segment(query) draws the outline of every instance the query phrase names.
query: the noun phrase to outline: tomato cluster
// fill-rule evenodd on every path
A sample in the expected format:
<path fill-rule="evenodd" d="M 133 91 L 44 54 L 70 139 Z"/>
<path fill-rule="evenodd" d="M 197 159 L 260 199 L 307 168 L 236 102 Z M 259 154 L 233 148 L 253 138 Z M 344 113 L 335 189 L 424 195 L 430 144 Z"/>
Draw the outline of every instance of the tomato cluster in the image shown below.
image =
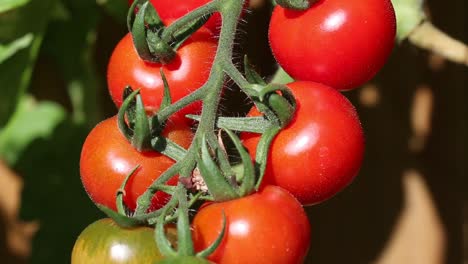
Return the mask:
<path fill-rule="evenodd" d="M 230 19 L 229 9 L 248 1 L 217 0 L 216 11 L 204 25 L 190 27 L 191 35 L 173 47 L 177 54 L 172 60 L 159 62 L 143 60 L 139 54 L 137 33 L 127 34 L 116 46 L 109 62 L 107 78 L 109 92 L 117 108 L 121 108 L 119 114 L 98 124 L 89 134 L 83 146 L 80 163 L 81 180 L 90 198 L 122 226 L 156 225 L 156 245 L 148 236 L 148 227 L 130 228 L 120 227 L 111 220 L 101 220 L 89 226 L 78 239 L 73 252 L 72 263 L 89 263 L 90 259 L 105 263 L 118 263 L 112 258 L 131 252 L 138 263 L 239 263 L 303 263 L 310 244 L 310 224 L 303 207 L 326 201 L 350 184 L 359 171 L 364 156 L 364 135 L 356 109 L 339 91 L 353 89 L 372 78 L 383 65 L 392 48 L 395 35 L 395 17 L 390 0 L 356 0 L 346 1 L 328 0 L 310 1 L 310 7 L 302 11 L 276 6 L 272 15 L 269 31 L 271 49 L 280 66 L 297 81 L 285 85 L 273 86 L 241 75 L 235 67 L 230 68 L 227 59 L 232 59 L 232 43 L 218 38 L 219 27 L 231 23 L 220 19 Z M 243 168 L 242 173 L 230 166 L 229 153 L 224 146 L 221 132 L 226 131 L 232 139 L 235 135 L 217 123 L 223 119 L 217 113 L 226 75 L 253 99 L 254 106 L 246 117 L 238 119 L 268 124 L 264 130 L 249 129 L 233 121 L 229 127 L 240 132 L 238 141 L 233 140 L 240 161 L 234 166 Z M 159 17 L 167 26 L 154 31 L 149 23 L 142 24 L 149 33 L 146 45 L 161 39 L 174 21 L 200 7 L 214 3 L 208 0 L 150 1 Z M 158 226 L 179 219 L 176 233 L 174 227 L 166 227 L 171 246 L 162 242 Z M 164 191 L 154 184 L 160 176 L 180 164 L 180 169 L 166 178 Z M 151 149 L 135 147 L 133 137 L 151 137 Z M 185 202 L 191 206 L 201 204 L 188 227 L 188 215 L 184 216 Z M 184 155 L 179 159 L 164 152 L 166 147 L 175 144 Z M 182 253 L 177 258 L 168 253 L 175 244 Z M 276 131 L 273 139 L 265 144 L 266 131 Z M 202 114 L 196 127 L 187 118 Z M 149 191 L 150 196 L 146 208 L 139 203 Z M 106 237 L 96 237 L 96 229 L 105 229 Z M 129 95 L 129 87 L 137 90 L 137 100 Z M 173 111 L 169 109 L 182 100 L 188 101 Z M 168 119 L 158 119 L 161 111 L 167 111 Z M 186 99 L 204 89 L 192 102 Z M 250 189 L 244 181 L 257 180 Z M 138 1 L 136 17 L 144 6 Z M 138 99 L 142 102 L 142 114 L 138 113 Z M 174 30 L 170 44 L 178 39 Z M 205 203 L 196 203 L 197 199 L 211 200 Z M 210 132 L 214 136 L 211 140 L 205 139 Z M 237 148 L 236 141 L 246 148 Z M 145 133 L 142 124 L 149 126 Z M 279 109 L 293 109 L 281 113 Z M 115 249 L 115 244 L 126 248 Z M 142 115 L 147 118 L 146 123 L 142 121 Z M 219 131 L 217 139 L 213 131 Z"/>

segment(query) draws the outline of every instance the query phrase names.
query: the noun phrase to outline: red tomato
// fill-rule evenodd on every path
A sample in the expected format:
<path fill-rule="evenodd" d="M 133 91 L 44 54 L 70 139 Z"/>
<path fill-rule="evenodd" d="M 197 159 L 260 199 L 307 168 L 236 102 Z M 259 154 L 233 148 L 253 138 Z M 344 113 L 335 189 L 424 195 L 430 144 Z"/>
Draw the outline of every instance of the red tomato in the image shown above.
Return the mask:
<path fill-rule="evenodd" d="M 132 176 L 128 182 L 125 191 L 124 202 L 130 209 L 134 210 L 136 206 L 136 200 L 159 175 L 175 163 L 173 160 L 157 152 L 138 152 L 126 139 L 119 131 L 117 123 L 117 118 L 115 116 L 100 123 L 93 129 L 85 140 L 81 154 L 80 165 L 80 169 L 81 179 L 86 190 L 91 199 L 96 203 L 104 205 L 112 209 L 116 210 L 116 193 L 122 184 L 126 176 L 138 165 L 140 165 L 139 169 Z M 168 124 L 163 133 L 167 137 L 185 148 L 189 147 L 193 136 L 189 126 L 182 122 L 174 123 L 169 120 Z M 152 201 L 151 211 L 163 206 L 168 201 L 168 195 L 161 192 L 157 192 Z M 173 177 L 168 183 L 175 185 L 177 182 L 177 177 Z"/>
<path fill-rule="evenodd" d="M 356 88 L 372 78 L 383 66 L 392 50 L 394 43 L 396 27 L 395 14 L 390 0 L 319 0 L 306 11 L 295 11 L 276 6 L 271 19 L 269 31 L 270 44 L 274 55 L 279 64 L 296 80 L 320 82 L 340 90 L 346 90 Z"/>
<path fill-rule="evenodd" d="M 220 203 L 212 203 L 202 207 L 195 216 L 193 223 L 193 241 L 197 251 L 204 249 L 213 243 L 222 230 L 222 221 L 224 212 L 227 221 L 226 232 L 221 244 L 217 249 L 208 259 L 219 264 L 243 264 L 247 263 L 266 264 L 287 264 L 302 263 L 307 253 L 310 242 L 310 226 L 304 210 L 295 198 L 285 190 L 276 186 L 267 186 L 257 193 L 238 199 Z"/>
<path fill-rule="evenodd" d="M 150 0 L 150 3 L 154 6 L 158 13 L 162 21 L 166 23 L 167 21 L 177 19 L 183 16 L 199 7 L 208 3 L 213 0 Z M 207 21 L 205 25 L 211 32 L 215 33 L 219 33 L 222 21 L 220 13 L 214 13 L 211 18 Z M 133 0 L 129 0 L 129 4 L 133 4 Z M 244 6 L 248 6 L 248 1 L 246 1 Z"/>
<path fill-rule="evenodd" d="M 168 81 L 173 103 L 189 94 L 204 84 L 208 78 L 217 47 L 216 42 L 209 31 L 205 29 L 200 29 L 178 49 L 176 58 L 171 63 L 164 65 L 157 63 L 148 63 L 142 60 L 138 55 L 134 47 L 131 34 L 127 34 L 118 44 L 113 52 L 109 62 L 107 75 L 108 87 L 112 99 L 119 108 L 122 103 L 123 90 L 128 84 L 134 89 L 140 89 L 143 101 L 148 112 L 153 113 L 158 110 L 162 100 L 164 88 L 164 84 L 160 75 L 160 68 L 162 68 Z M 197 114 L 201 109 L 201 102 L 196 102 L 181 110 L 180 115 L 193 114 Z"/>
<path fill-rule="evenodd" d="M 357 114 L 352 104 L 340 93 L 334 89 L 321 84 L 310 82 L 295 82 L 287 85 L 292 91 L 297 100 L 297 111 L 291 123 L 275 137 L 272 143 L 269 153 L 265 175 L 262 184 L 267 185 L 271 184 L 280 186 L 291 192 L 302 204 L 309 205 L 321 202 L 331 197 L 348 185 L 358 173 L 363 159 L 364 147 L 364 140 L 363 131 Z M 253 157 L 261 135 L 248 133 L 244 133 L 241 138 Z M 254 115 L 261 115 L 254 107 L 249 114 Z"/>

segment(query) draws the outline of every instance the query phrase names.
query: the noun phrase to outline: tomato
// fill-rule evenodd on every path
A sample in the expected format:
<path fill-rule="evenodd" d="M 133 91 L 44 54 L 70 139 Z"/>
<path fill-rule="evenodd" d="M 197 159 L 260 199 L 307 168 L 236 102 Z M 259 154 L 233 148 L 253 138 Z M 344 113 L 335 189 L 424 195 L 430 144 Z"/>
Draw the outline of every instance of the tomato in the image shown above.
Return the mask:
<path fill-rule="evenodd" d="M 272 15 L 269 30 L 269 39 L 271 48 L 278 63 L 296 80 L 320 82 L 340 90 L 347 90 L 355 88 L 369 80 L 381 69 L 388 57 L 394 45 L 396 26 L 395 14 L 390 0 L 320 0 L 312 4 L 310 8 L 304 11 L 295 11 L 276 6 Z"/>
<path fill-rule="evenodd" d="M 122 98 L 124 89 L 128 84 L 134 89 L 140 89 L 142 98 L 147 112 L 153 113 L 158 110 L 163 97 L 164 85 L 160 75 L 160 69 L 162 68 L 167 78 L 171 93 L 172 101 L 175 102 L 189 94 L 204 84 L 208 78 L 210 73 L 211 67 L 217 48 L 216 41 L 208 31 L 202 28 L 189 38 L 177 51 L 177 55 L 173 61 L 168 64 L 164 65 L 157 63 L 148 63 L 142 60 L 138 55 L 135 49 L 132 39 L 131 34 L 128 34 L 119 42 L 114 50 L 109 62 L 107 74 L 108 88 L 113 101 L 119 108 L 122 104 Z M 201 108 L 201 102 L 196 102 L 181 110 L 180 114 L 184 116 L 187 114 L 196 114 L 200 112 Z"/>
<path fill-rule="evenodd" d="M 280 186 L 291 192 L 302 204 L 309 205 L 321 202 L 331 197 L 348 185 L 358 173 L 363 159 L 364 147 L 364 140 L 363 131 L 357 114 L 354 107 L 341 93 L 330 87 L 318 83 L 308 82 L 295 82 L 287 85 L 292 91 L 297 100 L 297 109 L 294 117 L 290 124 L 276 136 L 271 145 L 264 178 L 262 184 L 266 185 L 270 184 Z M 240 136 L 248 150 L 254 157 L 260 134 L 244 133 Z M 261 115 L 256 109 L 252 109 L 249 115 Z"/>
<path fill-rule="evenodd" d="M 167 21 L 177 19 L 183 16 L 199 7 L 208 3 L 213 0 L 150 0 L 150 3 L 154 6 L 163 22 L 167 23 Z M 219 33 L 222 21 L 220 13 L 214 13 L 206 23 L 205 26 L 212 32 L 216 34 Z M 249 1 L 245 1 L 245 6 L 248 6 Z M 129 4 L 133 4 L 133 0 L 129 0 Z"/>
<path fill-rule="evenodd" d="M 163 258 L 156 245 L 154 238 L 154 229 L 147 227 L 140 227 L 127 229 L 120 227 L 112 220 L 108 218 L 96 221 L 87 227 L 79 236 L 73 248 L 71 259 L 71 264 L 110 263 L 152 263 Z M 176 242 L 176 232 L 175 228 L 171 227 L 167 229 L 169 241 Z"/>
<path fill-rule="evenodd" d="M 195 216 L 193 222 L 193 239 L 195 247 L 198 251 L 204 249 L 214 242 L 222 230 L 223 214 L 225 214 L 227 222 L 225 235 L 220 245 L 208 259 L 219 264 L 243 263 L 270 264 L 285 264 L 302 263 L 308 250 L 310 242 L 310 226 L 304 210 L 299 202 L 288 192 L 278 186 L 267 186 L 256 193 L 239 199 L 218 203 L 212 203 L 202 207 Z"/>
<path fill-rule="evenodd" d="M 136 206 L 136 200 L 159 175 L 175 163 L 173 160 L 157 152 L 149 151 L 140 153 L 133 147 L 119 131 L 116 117 L 115 116 L 100 123 L 90 132 L 85 141 L 82 149 L 80 163 L 80 169 L 81 179 L 88 194 L 93 201 L 98 204 L 104 205 L 112 209 L 116 210 L 116 194 L 123 182 L 126 176 L 138 165 L 140 166 L 129 180 L 125 190 L 124 201 L 129 208 L 134 210 Z M 185 148 L 189 147 L 192 139 L 192 133 L 189 126 L 182 122 L 173 123 L 170 119 L 163 133 L 167 137 Z M 151 211 L 163 206 L 168 201 L 168 195 L 162 192 L 157 192 L 152 201 Z M 174 185 L 178 182 L 176 176 L 168 182 Z"/>

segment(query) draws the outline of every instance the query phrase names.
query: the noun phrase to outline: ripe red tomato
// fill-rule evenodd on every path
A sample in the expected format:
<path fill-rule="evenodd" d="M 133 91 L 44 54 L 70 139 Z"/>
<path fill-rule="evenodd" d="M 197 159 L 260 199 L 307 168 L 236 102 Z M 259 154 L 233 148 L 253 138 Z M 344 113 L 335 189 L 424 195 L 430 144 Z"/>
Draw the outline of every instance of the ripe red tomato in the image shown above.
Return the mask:
<path fill-rule="evenodd" d="M 172 101 L 175 102 L 194 91 L 205 83 L 209 76 L 212 64 L 217 48 L 216 41 L 208 30 L 202 28 L 193 35 L 178 49 L 176 58 L 168 64 L 164 65 L 157 63 L 147 63 L 140 58 L 135 50 L 131 35 L 127 34 L 117 45 L 110 59 L 107 74 L 108 88 L 113 101 L 119 108 L 122 104 L 122 98 L 124 89 L 128 84 L 134 89 L 140 89 L 143 101 L 147 112 L 152 113 L 156 112 L 159 108 L 163 97 L 164 85 L 160 73 L 160 68 L 162 68 L 167 78 L 171 93 Z M 201 102 L 195 102 L 180 111 L 180 115 L 193 114 L 197 114 L 201 109 Z"/>
<path fill-rule="evenodd" d="M 304 210 L 295 198 L 285 190 L 276 186 L 266 186 L 257 193 L 238 199 L 220 203 L 213 203 L 203 206 L 195 216 L 193 223 L 193 241 L 197 251 L 204 249 L 213 243 L 222 230 L 223 214 L 225 214 L 227 222 L 225 237 L 217 249 L 208 259 L 219 264 L 241 264 L 245 263 L 268 264 L 285 264 L 302 263 L 308 250 L 310 242 L 310 226 Z"/>
<path fill-rule="evenodd" d="M 310 8 L 304 11 L 295 11 L 276 6 L 272 15 L 269 30 L 269 38 L 272 51 L 279 64 L 296 80 L 320 82 L 340 90 L 346 90 L 356 88 L 372 78 L 382 67 L 390 54 L 394 44 L 396 28 L 395 14 L 390 0 L 351 0 L 347 1 L 335 0 L 321 0 L 312 4 Z"/>
<path fill-rule="evenodd" d="M 154 229 L 147 227 L 127 228 L 123 228 L 117 225 L 112 219 L 106 218 L 97 221 L 88 226 L 79 236 L 73 248 L 71 259 L 71 264 L 108 263 L 151 263 L 164 258 L 157 247 L 154 238 Z M 176 240 L 176 229 L 173 227 L 168 227 L 167 232 L 167 236 L 173 244 Z"/>
<path fill-rule="evenodd" d="M 277 185 L 289 191 L 304 205 L 309 205 L 321 202 L 331 197 L 348 185 L 358 173 L 363 159 L 364 147 L 364 140 L 363 131 L 357 114 L 352 104 L 340 93 L 334 89 L 321 84 L 310 82 L 295 82 L 287 85 L 292 91 L 297 100 L 297 110 L 293 119 L 289 125 L 276 136 L 272 143 L 269 153 L 265 175 L 262 185 Z M 254 156 L 260 135 L 245 132 L 241 137 L 249 152 Z M 249 114 L 254 115 L 261 115 L 254 107 Z"/>
<path fill-rule="evenodd" d="M 141 165 L 129 180 L 125 190 L 124 202 L 130 209 L 134 210 L 136 206 L 136 200 L 159 175 L 175 163 L 173 160 L 159 153 L 153 151 L 140 153 L 135 149 L 132 146 L 120 132 L 117 123 L 117 119 L 115 116 L 100 123 L 93 129 L 85 140 L 81 154 L 80 165 L 80 169 L 81 179 L 86 190 L 91 199 L 96 203 L 104 205 L 112 209 L 116 210 L 116 194 L 126 177 L 137 165 Z M 167 137 L 185 148 L 189 147 L 193 136 L 189 126 L 182 122 L 173 123 L 170 119 L 163 133 Z M 162 192 L 157 192 L 153 198 L 150 211 L 160 208 L 168 201 L 168 195 Z M 178 182 L 176 176 L 168 182 L 174 185 Z"/>
<path fill-rule="evenodd" d="M 150 0 L 150 3 L 154 6 L 163 22 L 166 23 L 170 20 L 174 20 L 179 18 L 194 10 L 199 7 L 208 3 L 213 0 Z M 220 32 L 220 29 L 222 21 L 220 13 L 214 13 L 206 23 L 205 26 L 207 28 L 212 32 L 216 34 Z M 248 6 L 249 1 L 245 1 L 245 6 Z M 129 0 L 130 6 L 133 2 L 133 0 Z"/>

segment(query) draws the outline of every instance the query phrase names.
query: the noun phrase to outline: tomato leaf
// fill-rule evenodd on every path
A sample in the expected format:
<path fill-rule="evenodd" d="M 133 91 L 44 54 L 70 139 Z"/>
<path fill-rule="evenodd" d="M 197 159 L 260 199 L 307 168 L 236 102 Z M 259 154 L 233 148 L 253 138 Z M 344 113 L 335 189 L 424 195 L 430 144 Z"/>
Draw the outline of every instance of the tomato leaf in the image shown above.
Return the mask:
<path fill-rule="evenodd" d="M 97 3 L 103 7 L 105 11 L 109 14 L 117 21 L 123 24 L 126 22 L 126 19 L 128 8 L 127 2 L 123 0 L 108 0 L 106 1 L 96 1 Z"/>
<path fill-rule="evenodd" d="M 80 155 L 82 144 L 88 132 L 87 128 L 75 125 L 71 120 L 67 119 L 54 130 L 54 132 L 50 137 L 37 139 L 29 145 L 18 159 L 14 168 L 24 179 L 24 183 L 20 215 L 22 220 L 36 220 L 40 222 L 40 227 L 33 240 L 32 251 L 29 262 L 33 264 L 40 263 L 50 263 L 51 259 L 55 263 L 69 263 L 71 251 L 75 241 L 82 230 L 93 221 L 103 216 L 90 200 L 82 186 L 77 166 Z"/>
<path fill-rule="evenodd" d="M 96 37 L 96 29 L 99 17 L 99 10 L 96 1 L 92 0 L 63 0 L 54 5 L 53 11 L 53 19 L 49 25 L 43 44 L 43 52 L 56 63 L 66 83 L 66 87 L 72 106 L 73 121 L 86 124 L 90 128 L 102 119 L 98 102 L 98 93 L 100 86 L 100 78 L 97 73 L 95 65 L 93 52 L 95 48 Z"/>
<path fill-rule="evenodd" d="M 49 21 L 51 10 L 55 0 L 32 0 L 25 5 L 4 14 L 0 14 L 0 82 L 2 85 L 2 94 L 0 97 L 0 127 L 4 126 L 15 110 L 18 102 L 28 86 L 38 53 L 40 48 L 45 27 Z M 14 1 L 2 1 L 1 6 L 6 6 Z"/>
<path fill-rule="evenodd" d="M 28 3 L 31 0 L 2 0 L 2 2 L 0 2 L 0 13 L 1 13 L 17 8 L 22 6 Z"/>
<path fill-rule="evenodd" d="M 32 42 L 33 38 L 33 36 L 30 32 L 22 37 L 15 40 L 9 44 L 5 45 L 0 45 L 0 64 L 6 60 L 7 59 L 11 57 L 20 50 L 24 49 L 30 46 Z"/>
<path fill-rule="evenodd" d="M 50 136 L 57 125 L 65 119 L 66 114 L 64 109 L 55 103 L 49 102 L 42 102 L 38 103 L 30 96 L 26 96 L 21 100 L 17 110 L 6 127 L 0 131 L 0 157 L 5 160 L 10 164 L 14 164 L 18 158 L 31 142 L 38 138 L 45 138 Z"/>

